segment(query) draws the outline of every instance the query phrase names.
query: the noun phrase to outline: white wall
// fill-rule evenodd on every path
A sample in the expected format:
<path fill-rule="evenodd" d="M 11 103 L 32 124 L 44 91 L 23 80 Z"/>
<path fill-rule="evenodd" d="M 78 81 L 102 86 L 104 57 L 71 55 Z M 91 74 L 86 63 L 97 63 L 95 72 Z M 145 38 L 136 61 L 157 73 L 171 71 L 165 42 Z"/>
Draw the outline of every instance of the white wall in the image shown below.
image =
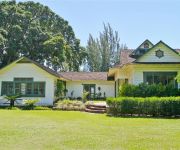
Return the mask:
<path fill-rule="evenodd" d="M 0 73 L 0 96 L 1 94 L 1 82 L 4 81 L 13 81 L 15 77 L 24 78 L 33 78 L 35 82 L 36 81 L 42 81 L 46 83 L 45 86 L 45 97 L 27 97 L 22 99 L 36 99 L 36 98 L 40 100 L 39 105 L 51 105 L 53 104 L 54 96 L 54 86 L 55 78 L 46 72 L 35 65 L 31 63 L 17 63 L 12 67 L 5 70 Z M 2 95 L 0 99 L 4 98 L 3 97 Z"/>
<path fill-rule="evenodd" d="M 95 80 L 93 81 L 67 81 L 66 83 L 66 87 L 68 90 L 67 96 L 69 97 L 71 96 L 71 92 L 74 91 L 73 97 L 82 97 L 83 89 L 83 84 L 96 84 L 96 94 L 98 91 L 98 87 L 101 87 L 101 92 L 103 96 L 104 91 L 106 93 L 106 97 L 114 97 L 115 95 L 115 85 L 114 81 L 101 81 Z"/>

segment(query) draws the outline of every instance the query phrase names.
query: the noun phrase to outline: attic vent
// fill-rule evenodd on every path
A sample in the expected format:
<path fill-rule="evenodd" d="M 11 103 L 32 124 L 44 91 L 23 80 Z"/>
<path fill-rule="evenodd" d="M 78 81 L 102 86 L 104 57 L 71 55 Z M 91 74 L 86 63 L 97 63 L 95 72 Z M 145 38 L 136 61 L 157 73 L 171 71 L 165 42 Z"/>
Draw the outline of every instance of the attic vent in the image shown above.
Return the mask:
<path fill-rule="evenodd" d="M 164 52 L 163 51 L 159 49 L 159 51 L 158 49 L 155 53 L 156 57 L 160 58 L 164 56 Z"/>
<path fill-rule="evenodd" d="M 145 49 L 148 49 L 149 47 L 149 43 L 145 43 L 144 46 Z"/>

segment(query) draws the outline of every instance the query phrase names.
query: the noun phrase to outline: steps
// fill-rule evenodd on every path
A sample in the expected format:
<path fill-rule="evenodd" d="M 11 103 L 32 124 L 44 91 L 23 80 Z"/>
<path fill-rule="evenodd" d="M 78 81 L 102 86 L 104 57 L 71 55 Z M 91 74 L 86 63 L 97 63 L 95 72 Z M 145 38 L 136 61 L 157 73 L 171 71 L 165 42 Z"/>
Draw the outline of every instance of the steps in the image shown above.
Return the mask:
<path fill-rule="evenodd" d="M 85 112 L 86 110 L 86 112 L 95 113 L 106 113 L 106 104 L 86 104 Z"/>

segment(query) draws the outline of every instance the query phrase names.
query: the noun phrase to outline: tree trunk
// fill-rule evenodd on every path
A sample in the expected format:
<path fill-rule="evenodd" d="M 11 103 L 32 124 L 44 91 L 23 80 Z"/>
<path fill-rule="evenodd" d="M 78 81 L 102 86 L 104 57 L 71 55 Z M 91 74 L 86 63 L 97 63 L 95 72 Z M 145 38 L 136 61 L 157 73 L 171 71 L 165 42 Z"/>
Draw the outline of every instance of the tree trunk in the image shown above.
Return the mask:
<path fill-rule="evenodd" d="M 10 103 L 10 107 L 14 107 L 14 100 L 11 100 Z"/>

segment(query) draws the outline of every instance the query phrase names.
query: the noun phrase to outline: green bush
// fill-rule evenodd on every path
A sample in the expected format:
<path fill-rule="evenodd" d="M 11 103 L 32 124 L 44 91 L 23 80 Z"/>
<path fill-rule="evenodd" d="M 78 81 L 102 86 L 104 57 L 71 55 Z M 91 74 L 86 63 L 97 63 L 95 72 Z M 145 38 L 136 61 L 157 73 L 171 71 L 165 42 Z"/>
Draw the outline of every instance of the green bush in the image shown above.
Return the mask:
<path fill-rule="evenodd" d="M 119 91 L 120 95 L 119 96 L 137 97 L 148 97 L 155 96 L 160 97 L 173 96 L 177 96 L 179 95 L 180 97 L 180 91 L 171 84 L 164 86 L 166 85 L 158 84 L 154 84 L 150 85 L 143 83 L 142 83 L 138 85 L 125 84 L 120 87 Z"/>
<path fill-rule="evenodd" d="M 34 110 L 51 110 L 51 108 L 43 106 L 36 106 L 35 105 Z"/>
<path fill-rule="evenodd" d="M 20 110 L 20 108 L 16 107 L 7 107 L 4 109 L 13 110 Z"/>
<path fill-rule="evenodd" d="M 76 100 L 64 100 L 62 101 L 58 101 L 58 103 L 56 103 L 54 107 L 53 108 L 53 109 L 58 110 L 69 110 L 80 111 L 84 111 L 85 107 L 84 103 L 80 101 Z"/>
<path fill-rule="evenodd" d="M 86 102 L 88 98 L 89 92 L 88 92 L 84 90 L 82 94 L 82 99 L 84 103 Z"/>
<path fill-rule="evenodd" d="M 26 109 L 30 110 L 34 109 L 36 103 L 40 101 L 37 99 L 26 99 L 28 100 L 24 100 L 25 107 L 23 108 Z"/>
<path fill-rule="evenodd" d="M 106 101 L 109 107 L 108 110 L 108 114 L 117 115 L 134 115 L 132 114 L 141 115 L 160 116 L 179 116 L 180 114 L 180 97 L 148 97 L 144 98 L 132 97 L 120 97 L 116 98 L 107 98 L 107 100 Z"/>

